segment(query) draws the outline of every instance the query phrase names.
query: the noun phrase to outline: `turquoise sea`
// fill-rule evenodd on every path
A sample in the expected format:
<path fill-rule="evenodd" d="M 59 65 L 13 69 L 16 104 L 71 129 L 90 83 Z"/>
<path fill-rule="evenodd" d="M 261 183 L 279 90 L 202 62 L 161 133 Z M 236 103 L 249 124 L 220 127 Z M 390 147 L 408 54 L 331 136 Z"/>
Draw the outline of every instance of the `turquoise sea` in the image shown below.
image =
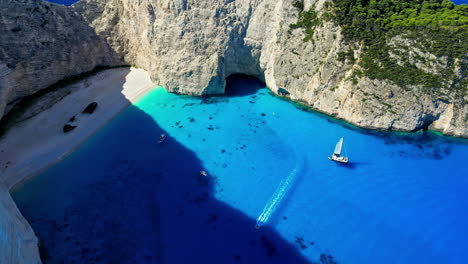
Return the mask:
<path fill-rule="evenodd" d="M 65 160 L 28 182 L 13 194 L 15 201 L 40 238 L 44 263 L 319 263 L 365 264 L 426 263 L 468 263 L 468 182 L 468 141 L 424 133 L 406 134 L 370 131 L 353 127 L 274 96 L 255 79 L 237 77 L 229 80 L 228 97 L 197 98 L 167 93 L 163 88 L 156 88 L 124 111 Z M 340 136 L 345 138 L 345 150 L 351 162 L 344 166 L 327 160 Z M 156 143 L 161 132 L 169 137 L 161 144 Z M 255 228 L 258 218 L 264 222 L 260 229 Z M 201 170 L 207 171 L 208 177 L 200 175 Z"/>

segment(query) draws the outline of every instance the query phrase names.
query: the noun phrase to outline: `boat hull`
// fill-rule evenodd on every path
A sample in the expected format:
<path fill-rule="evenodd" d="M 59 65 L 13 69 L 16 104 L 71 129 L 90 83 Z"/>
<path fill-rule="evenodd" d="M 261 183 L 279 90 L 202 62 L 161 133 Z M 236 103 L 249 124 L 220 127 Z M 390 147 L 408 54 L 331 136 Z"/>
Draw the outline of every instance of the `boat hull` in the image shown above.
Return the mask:
<path fill-rule="evenodd" d="M 349 159 L 346 157 L 339 157 L 331 156 L 333 157 L 328 157 L 330 160 L 341 163 L 348 163 Z"/>

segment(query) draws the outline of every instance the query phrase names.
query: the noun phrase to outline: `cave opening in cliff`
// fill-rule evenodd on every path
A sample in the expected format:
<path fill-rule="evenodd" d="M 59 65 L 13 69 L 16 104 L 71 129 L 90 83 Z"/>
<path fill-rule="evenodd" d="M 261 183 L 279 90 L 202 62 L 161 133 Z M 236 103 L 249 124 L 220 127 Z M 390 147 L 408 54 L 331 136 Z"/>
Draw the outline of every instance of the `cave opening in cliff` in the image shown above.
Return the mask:
<path fill-rule="evenodd" d="M 230 96 L 243 96 L 255 94 L 259 89 L 266 87 L 265 83 L 256 77 L 250 75 L 242 74 L 232 74 L 227 77 L 226 80 L 225 95 Z"/>

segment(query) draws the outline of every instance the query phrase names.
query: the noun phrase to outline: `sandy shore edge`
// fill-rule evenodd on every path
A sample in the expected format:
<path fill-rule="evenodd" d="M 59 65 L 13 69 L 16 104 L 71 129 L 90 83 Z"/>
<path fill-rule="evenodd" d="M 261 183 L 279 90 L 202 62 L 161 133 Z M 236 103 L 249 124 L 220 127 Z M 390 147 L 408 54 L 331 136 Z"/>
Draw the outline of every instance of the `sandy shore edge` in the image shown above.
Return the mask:
<path fill-rule="evenodd" d="M 62 160 L 124 109 L 154 87 L 147 72 L 143 70 L 134 68 L 116 68 L 102 71 L 95 75 L 84 79 L 76 84 L 73 92 L 51 107 L 37 115 L 14 126 L 0 139 L 0 181 L 9 191 L 17 187 L 26 180 L 43 171 Z M 82 113 L 83 109 L 90 103 L 94 101 L 98 103 L 98 107 L 92 115 Z M 63 133 L 63 127 L 66 123 L 77 126 L 74 130 L 68 133 Z M 71 123 L 69 119 L 75 115 L 76 120 Z"/>

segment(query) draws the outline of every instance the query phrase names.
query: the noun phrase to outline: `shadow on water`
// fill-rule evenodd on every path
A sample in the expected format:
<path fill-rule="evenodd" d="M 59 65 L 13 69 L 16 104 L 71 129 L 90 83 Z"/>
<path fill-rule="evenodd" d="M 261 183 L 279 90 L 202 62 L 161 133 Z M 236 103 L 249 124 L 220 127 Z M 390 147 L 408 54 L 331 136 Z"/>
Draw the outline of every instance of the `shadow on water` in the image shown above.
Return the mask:
<path fill-rule="evenodd" d="M 258 79 L 254 77 L 248 75 L 238 74 L 234 74 L 227 77 L 226 80 L 226 87 L 225 91 L 226 96 L 233 97 L 239 97 L 253 95 L 260 89 L 266 87 L 265 83 L 262 82 Z"/>
<path fill-rule="evenodd" d="M 14 192 L 13 196 L 21 211 L 31 224 L 42 244 L 41 254 L 44 263 L 219 263 L 310 263 L 300 253 L 296 247 L 285 240 L 273 229 L 266 227 L 259 230 L 255 229 L 255 219 L 250 218 L 241 212 L 215 199 L 214 194 L 216 175 L 202 176 L 199 171 L 206 170 L 196 154 L 179 143 L 158 125 L 153 118 L 135 106 L 131 106 L 66 159 L 43 174 L 36 177 Z M 169 136 L 162 144 L 157 144 L 157 138 L 162 132 Z"/>
<path fill-rule="evenodd" d="M 254 104 L 257 97 L 256 95 L 257 91 L 263 88 L 266 88 L 266 85 L 258 79 L 254 77 L 248 75 L 240 74 L 234 74 L 226 78 L 226 83 L 225 94 L 221 95 L 209 96 L 205 96 L 201 97 L 201 104 L 209 104 L 224 103 L 229 101 L 229 98 L 235 97 L 239 97 L 250 96 L 250 103 Z"/>
<path fill-rule="evenodd" d="M 353 162 L 351 161 L 347 163 L 341 163 L 335 162 L 336 164 L 336 166 L 342 167 L 350 169 L 354 169 L 353 170 L 357 168 L 358 166 L 359 168 L 359 163 L 357 162 Z"/>
<path fill-rule="evenodd" d="M 224 95 L 208 96 L 203 96 L 200 104 L 209 104 L 224 103 L 228 101 L 232 97 L 239 97 L 250 96 L 251 98 L 250 103 L 255 103 L 256 96 L 256 92 L 261 89 L 266 87 L 265 84 L 258 79 L 254 77 L 248 75 L 240 74 L 234 74 L 226 78 L 226 87 Z"/>

